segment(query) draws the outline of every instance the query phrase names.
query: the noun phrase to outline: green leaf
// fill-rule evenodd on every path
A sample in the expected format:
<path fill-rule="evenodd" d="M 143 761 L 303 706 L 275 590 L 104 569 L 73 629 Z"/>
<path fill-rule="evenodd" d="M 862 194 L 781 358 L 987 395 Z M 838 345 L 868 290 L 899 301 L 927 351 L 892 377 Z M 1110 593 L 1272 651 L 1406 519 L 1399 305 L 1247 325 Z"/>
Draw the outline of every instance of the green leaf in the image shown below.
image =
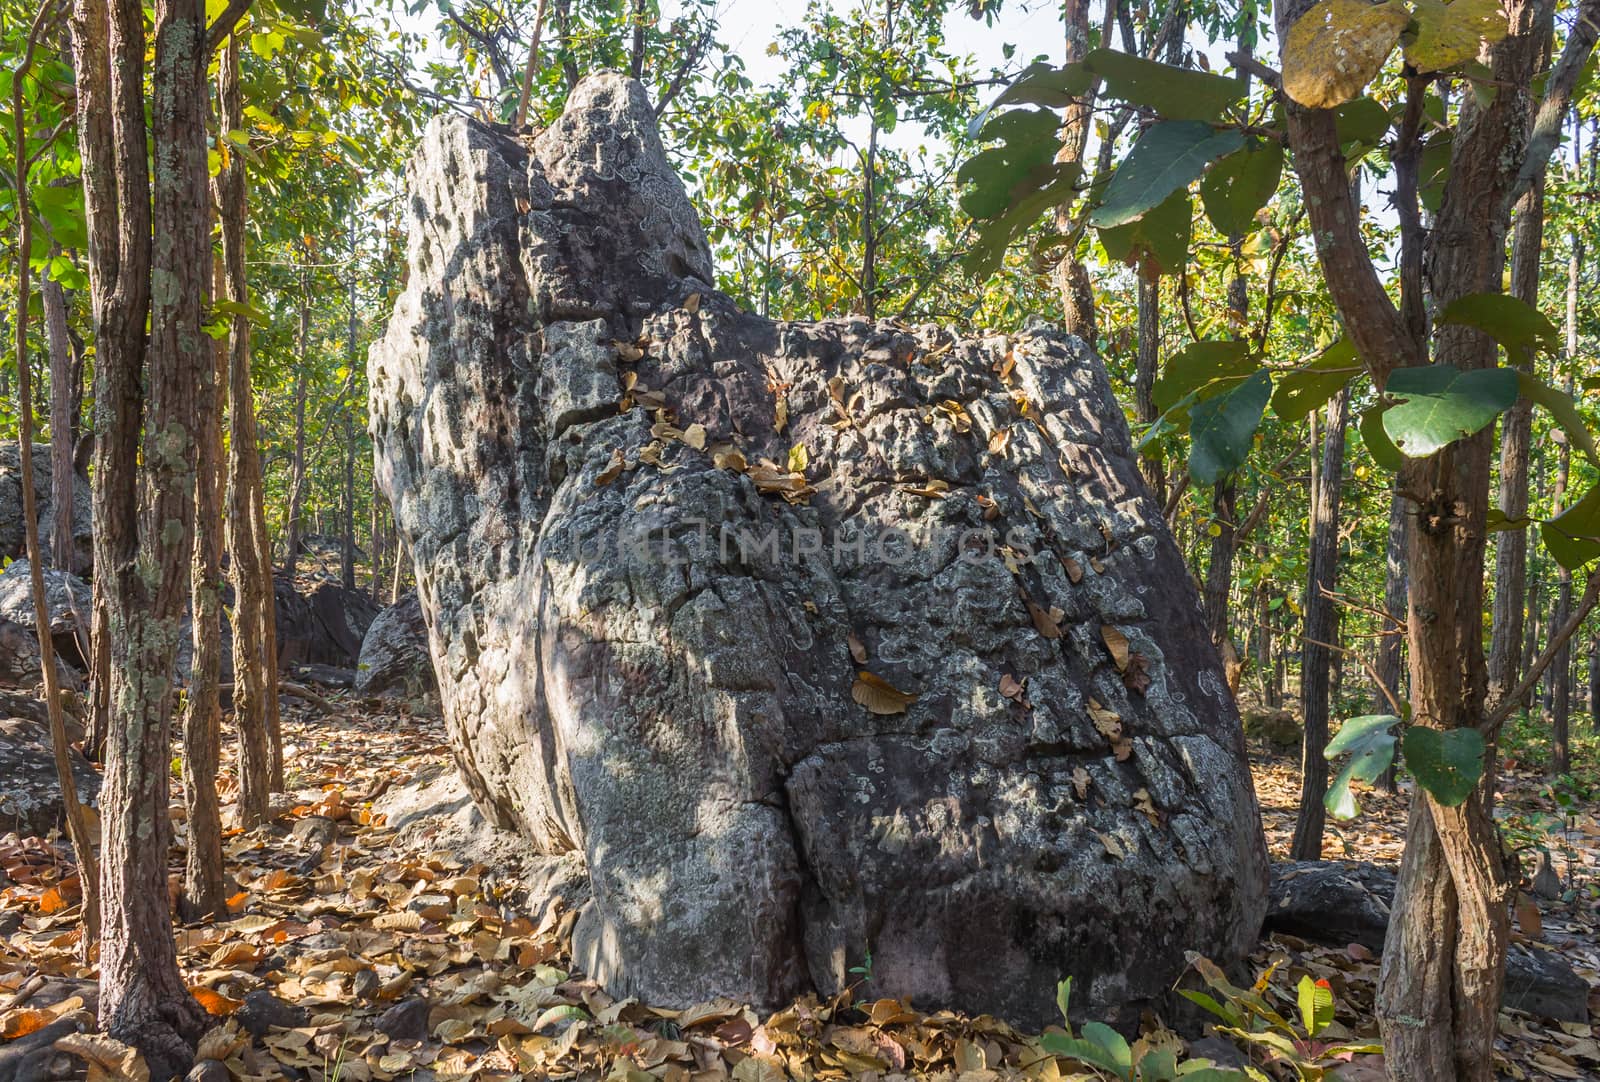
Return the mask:
<path fill-rule="evenodd" d="M 1525 352 L 1558 349 L 1560 344 L 1560 333 L 1549 319 L 1521 299 L 1505 293 L 1476 293 L 1453 300 L 1437 318 L 1436 325 L 1459 325 L 1475 327 L 1490 336 L 1516 360 L 1522 360 Z"/>
<path fill-rule="evenodd" d="M 1428 457 L 1452 442 L 1480 431 L 1516 401 L 1518 384 L 1515 370 L 1502 368 L 1463 371 L 1447 364 L 1401 368 L 1390 375 L 1385 392 L 1399 401 L 1385 410 L 1382 416 L 1383 429 L 1404 454 L 1412 458 Z"/>
<path fill-rule="evenodd" d="M 1600 450 L 1588 425 L 1578 410 L 1572 396 L 1545 383 L 1529 373 L 1518 370 L 1519 390 L 1522 396 L 1545 408 L 1557 422 L 1569 438 L 1596 466 L 1600 466 Z"/>
<path fill-rule="evenodd" d="M 1191 445 L 1188 470 L 1196 484 L 1210 485 L 1243 464 L 1253 444 L 1253 438 L 1271 394 L 1272 383 L 1270 374 L 1262 368 L 1230 391 L 1197 404 L 1190 411 Z"/>
<path fill-rule="evenodd" d="M 1246 1020 L 1244 1013 L 1235 1009 L 1230 1005 L 1225 1005 L 1206 993 L 1191 989 L 1178 989 L 1178 994 L 1199 1006 L 1205 1010 L 1233 1026 L 1243 1026 Z"/>
<path fill-rule="evenodd" d="M 1056 998 L 1056 1004 L 1069 1034 L 1071 1030 L 1068 1010 L 1072 983 L 1072 978 L 1069 976 L 1058 983 Z"/>
<path fill-rule="evenodd" d="M 991 114 L 1005 106 L 1024 104 L 1043 106 L 1050 109 L 1063 108 L 1087 92 L 1092 84 L 1093 75 L 1081 64 L 1056 65 L 1040 62 L 1029 66 L 985 109 L 972 120 L 968 128 L 969 137 L 976 138 Z"/>
<path fill-rule="evenodd" d="M 1152 388 L 1153 401 L 1159 411 L 1165 412 L 1191 393 L 1203 391 L 1222 381 L 1213 393 L 1246 377 L 1259 368 L 1259 363 L 1247 340 L 1233 339 L 1191 343 L 1168 358 Z M 1202 393 L 1197 398 L 1210 397 Z"/>
<path fill-rule="evenodd" d="M 1304 975 L 1297 986 L 1297 999 L 1303 1025 L 1308 1037 L 1315 1037 L 1334 1021 L 1334 999 L 1331 986 L 1324 980 L 1314 980 L 1308 975 Z"/>
<path fill-rule="evenodd" d="M 1299 421 L 1323 405 L 1348 382 L 1365 370 L 1348 338 L 1341 338 L 1312 361 L 1278 377 L 1272 400 L 1272 407 L 1279 417 L 1288 421 Z"/>
<path fill-rule="evenodd" d="M 1396 739 L 1390 730 L 1402 720 L 1394 715 L 1363 715 L 1348 719 L 1335 737 L 1324 749 L 1324 757 L 1330 760 L 1348 753 L 1351 757 L 1332 782 L 1324 799 L 1325 808 L 1335 819 L 1348 820 L 1360 815 L 1360 807 L 1349 784 L 1356 779 L 1371 784 L 1392 765 Z"/>
<path fill-rule="evenodd" d="M 1135 221 L 1123 226 L 1100 230 L 1099 236 L 1109 258 L 1134 266 L 1142 277 L 1152 279 L 1180 268 L 1187 263 L 1192 219 L 1192 206 L 1187 191 L 1179 190 L 1158 206 Z"/>
<path fill-rule="evenodd" d="M 1447 807 L 1457 807 L 1470 796 L 1483 774 L 1485 745 L 1482 735 L 1474 728 L 1460 728 L 1444 731 L 1413 724 L 1406 732 L 1403 745 L 1408 768 L 1421 786 L 1440 804 Z"/>
<path fill-rule="evenodd" d="M 1504 38 L 1510 29 L 1500 0 L 1411 0 L 1413 24 L 1403 51 L 1406 61 L 1422 73 L 1438 71 L 1475 59 L 1484 43 L 1492 44 Z"/>
<path fill-rule="evenodd" d="M 1278 188 L 1284 157 L 1281 146 L 1274 142 L 1266 141 L 1245 146 L 1217 162 L 1201 181 L 1200 192 L 1206 213 L 1221 234 L 1230 237 L 1247 233 L 1256 228 L 1255 215 L 1271 198 Z"/>
<path fill-rule="evenodd" d="M 1243 135 L 1235 130 L 1218 131 L 1203 123 L 1195 121 L 1167 121 L 1153 126 L 1145 131 L 1114 174 L 1101 203 L 1089 216 L 1089 223 L 1101 228 L 1121 226 L 1134 221 L 1201 176 L 1209 163 L 1243 146 Z"/>
<path fill-rule="evenodd" d="M 1561 567 L 1571 570 L 1576 570 L 1600 556 L 1600 487 L 1595 487 L 1555 517 L 1541 524 L 1541 536 L 1546 548 Z"/>
<path fill-rule="evenodd" d="M 1375 463 L 1385 470 L 1395 473 L 1405 465 L 1405 457 L 1389 437 L 1384 427 L 1383 417 L 1386 407 L 1378 404 L 1362 412 L 1359 427 L 1364 444 Z"/>
<path fill-rule="evenodd" d="M 1085 66 L 1104 80 L 1106 95 L 1134 104 L 1148 107 L 1167 120 L 1212 121 L 1218 119 L 1229 105 L 1239 101 L 1244 93 L 1244 81 L 1189 69 L 1180 68 L 1104 48 L 1091 50 L 1085 59 Z"/>
<path fill-rule="evenodd" d="M 1418 168 L 1419 198 L 1425 209 L 1435 214 L 1441 209 L 1444 189 L 1450 174 L 1450 162 L 1453 145 L 1453 133 L 1449 128 L 1436 132 L 1425 141 Z"/>
<path fill-rule="evenodd" d="M 1119 1063 L 1112 1052 L 1090 1040 L 1069 1038 L 1065 1034 L 1045 1033 L 1039 1039 L 1040 1048 L 1051 1055 L 1064 1057 L 1106 1070 L 1123 1079 L 1131 1078 L 1131 1066 Z M 1095 1026 L 1108 1028 L 1099 1023 L 1089 1023 L 1084 1027 Z"/>
<path fill-rule="evenodd" d="M 1377 145 L 1387 132 L 1392 122 L 1392 117 L 1388 109 L 1372 98 L 1364 96 L 1341 105 L 1335 111 L 1336 125 L 1338 137 L 1342 147 L 1372 147 Z"/>

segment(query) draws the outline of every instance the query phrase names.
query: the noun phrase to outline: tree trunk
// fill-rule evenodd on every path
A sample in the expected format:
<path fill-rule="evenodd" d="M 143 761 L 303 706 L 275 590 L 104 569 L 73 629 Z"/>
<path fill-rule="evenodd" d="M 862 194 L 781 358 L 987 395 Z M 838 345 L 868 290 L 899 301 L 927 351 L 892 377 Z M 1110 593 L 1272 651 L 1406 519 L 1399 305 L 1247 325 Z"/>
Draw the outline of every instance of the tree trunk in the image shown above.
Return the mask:
<path fill-rule="evenodd" d="M 247 828 L 263 821 L 268 813 L 268 793 L 282 788 L 282 757 L 278 715 L 275 614 L 270 543 L 267 532 L 251 377 L 249 321 L 241 312 L 233 316 L 229 333 L 228 398 L 229 441 L 227 543 L 231 555 L 230 572 L 235 594 L 232 621 L 235 675 L 233 701 L 239 733 L 240 821 Z M 248 296 L 245 262 L 246 177 L 243 155 L 234 154 L 217 176 L 217 202 L 220 208 L 225 283 L 228 299 L 242 304 Z M 232 131 L 243 125 L 238 59 L 239 42 L 230 38 L 219 66 L 218 85 L 223 127 Z"/>
<path fill-rule="evenodd" d="M 284 564 L 285 574 L 292 583 L 296 577 L 298 558 L 302 541 L 302 520 L 308 468 L 306 450 L 306 414 L 308 391 L 310 316 L 309 288 L 306 271 L 302 270 L 298 339 L 298 360 L 295 376 L 294 407 L 294 444 L 285 534 L 286 544 Z"/>
<path fill-rule="evenodd" d="M 16 308 L 13 321 L 15 358 L 17 366 L 22 510 L 25 548 L 30 574 L 30 586 L 53 759 L 66 822 L 78 868 L 82 902 L 79 955 L 88 962 L 101 934 L 99 877 L 92 829 L 76 789 L 50 622 L 37 513 L 37 494 L 35 486 L 32 371 L 27 357 L 33 220 L 28 205 L 27 113 L 23 92 L 24 79 L 31 68 L 47 8 L 39 10 L 30 26 L 22 59 L 12 74 L 12 116 L 15 171 L 12 176 L 18 223 Z M 60 371 L 54 347 L 65 344 L 64 306 L 56 312 L 63 326 L 51 328 L 52 403 L 62 396 L 56 382 Z M 52 409 L 53 442 L 70 444 L 70 440 Z M 45 306 L 47 318 L 52 315 L 48 301 Z"/>
<path fill-rule="evenodd" d="M 1401 687 L 1404 637 L 1406 628 L 1406 556 L 1408 517 L 1406 502 L 1396 483 L 1391 495 L 1386 550 L 1385 584 L 1383 609 L 1392 624 L 1386 622 L 1378 646 L 1375 667 L 1379 685 L 1375 690 L 1374 711 L 1380 713 L 1402 713 L 1396 704 L 1402 702 Z M 1379 789 L 1392 793 L 1397 790 L 1396 766 L 1392 763 L 1377 781 Z"/>
<path fill-rule="evenodd" d="M 188 833 L 184 883 L 179 912 L 189 922 L 227 912 L 217 783 L 220 753 L 220 707 L 221 531 L 222 432 L 219 385 L 225 374 L 226 346 L 218 342 L 210 347 L 211 362 L 197 381 L 198 443 L 196 458 L 195 535 L 191 572 L 192 658 L 189 691 L 183 714 L 184 788 Z M 221 293 L 221 265 L 213 267 L 214 289 Z"/>
<path fill-rule="evenodd" d="M 1074 247 L 1067 247 L 1055 273 L 1063 307 L 1063 327 L 1068 333 L 1079 336 L 1093 349 L 1097 348 L 1097 331 L 1093 288 L 1085 266 L 1078 258 Z M 1093 90 L 1067 105 L 1060 132 L 1061 146 L 1056 156 L 1057 163 L 1080 162 L 1086 150 L 1095 97 Z M 1071 64 L 1083 61 L 1090 47 L 1089 0 L 1066 0 L 1063 13 L 1065 29 L 1065 63 Z M 1073 224 L 1073 206 L 1068 202 L 1057 209 L 1056 224 L 1058 231 L 1067 233 Z"/>
<path fill-rule="evenodd" d="M 205 4 L 199 0 L 157 0 L 150 113 L 154 124 L 146 143 L 143 8 L 130 0 L 78 0 L 74 14 L 76 82 L 96 328 L 95 579 L 103 585 L 109 625 L 109 725 L 102 807 L 103 839 L 100 1019 L 109 1034 L 141 1049 L 156 1078 L 183 1072 L 192 1058 L 191 1044 L 209 1025 L 206 1014 L 189 994 L 179 973 L 167 906 L 166 858 L 172 833 L 167 811 L 175 648 L 193 542 L 196 375 L 209 360 L 200 323 L 207 248 Z"/>
<path fill-rule="evenodd" d="M 1331 593 L 1337 586 L 1339 521 L 1349 394 L 1348 386 L 1337 393 L 1329 405 L 1317 495 L 1311 510 L 1307 589 L 1303 605 L 1304 635 L 1301 656 L 1301 693 L 1304 722 L 1300 808 L 1291 847 L 1292 860 L 1320 860 L 1326 815 L 1323 799 L 1328 787 L 1328 767 L 1324 753 L 1329 737 L 1329 667 L 1335 644 L 1337 611 Z"/>
<path fill-rule="evenodd" d="M 1495 702 L 1518 682 L 1522 669 L 1522 659 L 1527 566 L 1528 536 L 1526 528 L 1516 527 L 1497 534 L 1489 670 L 1489 700 Z M 1501 427 L 1499 504 L 1507 520 L 1514 523 L 1527 516 L 1528 506 L 1532 402 L 1521 396 L 1502 418 Z M 1512 255 L 1512 294 L 1537 307 L 1544 217 L 1544 170 L 1517 206 Z M 1519 368 L 1531 372 L 1532 356 L 1510 358 Z"/>
<path fill-rule="evenodd" d="M 1146 279 L 1142 277 L 1138 281 L 1137 304 L 1137 348 L 1135 382 L 1135 417 L 1141 426 L 1147 426 L 1157 420 L 1158 412 L 1153 396 L 1153 387 L 1158 377 L 1161 357 L 1160 292 L 1159 279 Z M 1151 454 L 1141 453 L 1139 457 L 1140 470 L 1157 502 L 1164 506 L 1166 502 L 1166 459 L 1153 449 Z"/>
<path fill-rule="evenodd" d="M 341 551 L 341 581 L 345 589 L 353 591 L 356 587 L 355 578 L 355 484 L 356 434 L 353 422 L 353 412 L 347 401 L 343 407 L 344 449 L 342 536 Z M 350 226 L 350 268 L 347 288 L 348 298 L 347 341 L 347 365 L 353 373 L 358 363 L 357 350 L 358 333 L 355 218 L 352 210 Z M 642 22 L 638 31 L 642 42 Z M 636 18 L 642 18 L 642 13 L 636 12 Z"/>
<path fill-rule="evenodd" d="M 52 537 L 51 564 L 56 567 L 74 573 L 84 572 L 75 559 L 73 520 L 75 497 L 73 392 L 74 374 L 65 294 L 59 283 L 47 277 L 41 282 L 40 290 L 49 350 L 50 394 Z"/>
<path fill-rule="evenodd" d="M 1571 765 L 1569 734 L 1572 673 L 1570 639 L 1561 643 L 1550 667 L 1551 695 L 1551 772 L 1557 776 L 1570 773 Z M 1570 236 L 1565 321 L 1565 358 L 1564 391 L 1570 398 L 1574 389 L 1573 369 L 1577 364 L 1578 337 L 1577 316 L 1579 287 L 1584 256 L 1584 243 L 1576 233 Z M 1559 629 L 1565 625 L 1572 606 L 1572 571 L 1565 566 L 1558 566 L 1557 597 L 1552 616 L 1552 629 Z M 1570 444 L 1568 438 L 1558 438 L 1556 476 L 1553 507 L 1562 510 L 1566 502 L 1570 470 Z"/>

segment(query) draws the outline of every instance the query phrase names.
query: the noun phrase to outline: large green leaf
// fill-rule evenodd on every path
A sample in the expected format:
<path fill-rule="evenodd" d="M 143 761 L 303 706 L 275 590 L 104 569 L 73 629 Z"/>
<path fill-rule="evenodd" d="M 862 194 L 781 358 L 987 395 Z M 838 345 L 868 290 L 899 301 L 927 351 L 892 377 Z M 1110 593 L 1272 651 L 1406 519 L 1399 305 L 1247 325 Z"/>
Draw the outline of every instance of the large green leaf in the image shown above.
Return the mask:
<path fill-rule="evenodd" d="M 1403 746 L 1408 768 L 1421 786 L 1440 804 L 1447 807 L 1457 807 L 1469 797 L 1483 774 L 1485 745 L 1482 735 L 1474 728 L 1459 728 L 1445 731 L 1414 725 L 1406 730 Z"/>
<path fill-rule="evenodd" d="M 1135 221 L 1122 226 L 1100 230 L 1100 240 L 1110 258 L 1136 267 L 1141 276 L 1150 279 L 1178 270 L 1187 263 L 1193 213 L 1188 191 L 1178 190 L 1162 203 Z"/>
<path fill-rule="evenodd" d="M 1595 466 L 1600 466 L 1600 449 L 1589 426 L 1579 412 L 1572 396 L 1545 383 L 1527 372 L 1518 370 L 1519 389 L 1522 396 L 1545 408 L 1557 422 L 1568 437 Z"/>
<path fill-rule="evenodd" d="M 1255 371 L 1260 366 L 1247 340 L 1227 340 L 1194 342 L 1169 357 L 1152 388 L 1153 401 L 1159 411 L 1165 412 L 1191 393 L 1203 391 L 1219 381 L 1238 381 Z M 1210 397 L 1202 393 L 1196 397 Z"/>
<path fill-rule="evenodd" d="M 1410 0 L 1413 20 L 1403 52 L 1406 61 L 1420 72 L 1427 73 L 1450 68 L 1477 57 L 1484 42 L 1492 44 L 1505 37 L 1509 29 L 1507 19 L 1500 0 Z"/>
<path fill-rule="evenodd" d="M 1391 112 L 1373 98 L 1364 96 L 1341 105 L 1335 111 L 1337 132 L 1341 145 L 1347 149 L 1347 157 L 1352 157 L 1350 150 L 1354 148 L 1370 148 L 1377 145 L 1388 131 L 1392 121 Z"/>
<path fill-rule="evenodd" d="M 1232 390 L 1197 404 L 1190 411 L 1191 452 L 1189 458 L 1189 472 L 1195 483 L 1205 485 L 1213 484 L 1243 464 L 1253 443 L 1253 438 L 1271 394 L 1272 383 L 1270 374 L 1262 368 Z"/>
<path fill-rule="evenodd" d="M 1559 332 L 1547 317 L 1519 298 L 1505 293 L 1478 293 L 1460 297 L 1450 303 L 1435 321 L 1439 325 L 1461 325 L 1475 327 L 1491 337 L 1516 360 L 1521 360 L 1524 353 L 1539 350 L 1556 350 L 1560 344 Z"/>
<path fill-rule="evenodd" d="M 1559 565 L 1570 570 L 1576 570 L 1600 556 L 1600 487 L 1596 487 L 1555 517 L 1541 524 L 1541 536 L 1546 548 Z"/>
<path fill-rule="evenodd" d="M 1515 402 L 1517 395 L 1517 378 L 1515 370 L 1500 368 L 1463 371 L 1447 364 L 1401 368 L 1390 375 L 1385 392 L 1398 401 L 1382 414 L 1384 430 L 1402 452 L 1411 458 L 1425 458 L 1458 439 L 1472 435 L 1493 422 L 1500 413 Z"/>
<path fill-rule="evenodd" d="M 1085 66 L 1104 80 L 1106 95 L 1137 105 L 1147 106 L 1167 120 L 1212 121 L 1218 119 L 1227 107 L 1241 99 L 1244 89 L 1243 81 L 1157 62 L 1101 47 L 1091 51 L 1085 59 Z"/>
<path fill-rule="evenodd" d="M 1243 135 L 1235 130 L 1217 131 L 1207 124 L 1195 121 L 1167 121 L 1154 125 L 1145 131 L 1114 174 L 1101 203 L 1089 216 L 1090 223 L 1101 228 L 1111 228 L 1133 222 L 1200 177 L 1211 162 L 1243 146 Z"/>
<path fill-rule="evenodd" d="M 1349 784 L 1354 780 L 1372 783 L 1392 764 L 1396 738 L 1390 730 L 1402 720 L 1397 715 L 1366 715 L 1348 719 L 1323 751 L 1328 760 L 1349 753 L 1350 759 L 1333 780 L 1324 799 L 1325 806 L 1334 819 L 1347 820 L 1360 815 L 1360 807 Z"/>
<path fill-rule="evenodd" d="M 1207 216 L 1224 236 L 1242 235 L 1255 229 L 1255 214 L 1265 206 L 1277 189 L 1283 165 L 1283 150 L 1276 142 L 1264 141 L 1245 146 L 1220 160 L 1206 174 L 1200 185 L 1200 192 Z"/>
<path fill-rule="evenodd" d="M 969 136 L 976 138 L 992 113 L 1006 106 L 1021 104 L 1038 105 L 1053 109 L 1062 108 L 1087 92 L 1092 82 L 1092 74 L 1081 64 L 1069 64 L 1061 66 L 1040 62 L 1029 66 L 985 109 L 972 120 L 968 128 Z"/>
<path fill-rule="evenodd" d="M 1406 458 L 1395 445 L 1385 430 L 1383 420 L 1385 406 L 1377 405 L 1362 412 L 1358 428 L 1369 454 L 1377 465 L 1391 472 L 1399 471 L 1405 464 Z"/>
<path fill-rule="evenodd" d="M 1316 1037 L 1334 1021 L 1334 998 L 1331 986 L 1327 980 L 1314 980 L 1309 974 L 1302 977 L 1297 987 L 1297 999 L 1303 1027 L 1308 1037 Z"/>
<path fill-rule="evenodd" d="M 1365 370 L 1348 339 L 1342 338 L 1310 362 L 1278 376 L 1272 400 L 1272 407 L 1280 418 L 1291 421 L 1299 421 L 1324 404 L 1347 383 Z"/>

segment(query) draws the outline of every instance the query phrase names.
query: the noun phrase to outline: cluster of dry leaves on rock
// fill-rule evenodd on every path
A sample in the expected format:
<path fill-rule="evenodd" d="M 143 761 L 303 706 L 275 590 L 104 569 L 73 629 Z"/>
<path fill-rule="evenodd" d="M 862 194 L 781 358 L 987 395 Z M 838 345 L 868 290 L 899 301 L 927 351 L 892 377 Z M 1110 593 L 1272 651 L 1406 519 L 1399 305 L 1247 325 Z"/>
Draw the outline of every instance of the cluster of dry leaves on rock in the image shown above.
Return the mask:
<path fill-rule="evenodd" d="M 446 753 L 436 718 L 367 713 L 352 704 L 336 717 L 291 710 L 285 724 L 292 797 L 278 825 L 226 838 L 228 868 L 240 884 L 228 919 L 179 928 L 178 945 L 186 979 L 219 1024 L 201 1043 L 201 1077 L 249 1082 L 286 1078 L 331 1082 L 449 1079 L 578 1078 L 646 1082 L 650 1080 L 941 1079 L 953 1082 L 1100 1077 L 1086 1066 L 1042 1052 L 1037 1039 L 993 1018 L 924 1012 L 876 992 L 869 979 L 834 1001 L 802 1000 L 770 1016 L 724 1000 L 676 1011 L 612 997 L 571 970 L 563 945 L 573 916 L 553 911 L 535 920 L 516 881 L 430 846 L 426 832 L 397 835 L 370 808 L 377 794 L 439 763 Z M 7 932 L 0 958 L 0 1036 L 7 1041 L 74 1017 L 92 1029 L 93 968 L 78 961 L 77 882 L 64 843 L 0 837 L 0 928 Z M 1301 975 L 1328 980 L 1337 993 L 1338 1027 L 1327 1038 L 1376 1033 L 1371 1012 L 1377 962 L 1362 948 L 1331 949 L 1279 936 L 1264 941 L 1255 960 L 1263 971 L 1277 962 L 1267 994 L 1290 1013 Z M 1590 1027 L 1554 1027 L 1507 1012 L 1502 1021 L 1501 1068 L 1517 1079 L 1596 1077 L 1600 1051 Z M 1358 824 L 1337 828 L 1329 848 L 1383 862 L 1399 857 L 1402 801 L 1375 795 Z M 74 1077 L 147 1078 L 136 1054 L 108 1039 L 79 1032 L 55 1043 Z M 1540 935 L 1569 945 L 1585 978 L 1600 984 L 1592 907 L 1547 903 Z M 1288 760 L 1263 760 L 1256 773 L 1272 849 L 1281 856 L 1292 824 L 1298 782 Z M 1600 828 L 1592 816 L 1579 821 L 1573 874 L 1593 883 Z M 1142 1041 L 1181 1048 L 1182 1040 L 1148 1017 Z M 1346 1078 L 1379 1078 L 1382 1068 L 1372 1059 L 1341 1069 Z"/>

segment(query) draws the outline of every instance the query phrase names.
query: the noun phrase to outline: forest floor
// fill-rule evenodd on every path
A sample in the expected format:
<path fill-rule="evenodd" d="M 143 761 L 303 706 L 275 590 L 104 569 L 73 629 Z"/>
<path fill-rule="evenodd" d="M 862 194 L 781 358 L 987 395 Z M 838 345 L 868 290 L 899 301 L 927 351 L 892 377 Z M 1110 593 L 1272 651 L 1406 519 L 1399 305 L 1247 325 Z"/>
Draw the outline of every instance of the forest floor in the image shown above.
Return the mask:
<path fill-rule="evenodd" d="M 563 943 L 570 915 L 532 916 L 515 881 L 449 851 L 433 851 L 427 831 L 394 831 L 372 809 L 374 798 L 446 761 L 442 724 L 428 714 L 371 713 L 344 701 L 331 717 L 286 699 L 285 747 L 292 798 L 279 825 L 225 838 L 228 867 L 240 885 L 229 919 L 179 928 L 180 956 L 188 981 L 219 1023 L 201 1047 L 239 1082 L 284 1078 L 331 1082 L 402 1079 L 606 1078 L 627 1082 L 728 1078 L 746 1082 L 781 1082 L 785 1078 L 934 1078 L 974 1082 L 1007 1077 L 1101 1077 L 1041 1052 L 1036 1040 L 992 1018 L 925 1013 L 875 994 L 869 983 L 831 1001 L 803 1000 L 770 1017 L 725 1000 L 672 1011 L 612 998 L 569 971 Z M 63 844 L 0 836 L 0 929 L 8 933 L 0 955 L 0 1038 L 16 1038 L 93 1005 L 92 969 L 78 963 L 76 884 Z M 1506 773 L 1504 805 L 1517 831 L 1546 839 L 1571 887 L 1566 899 L 1519 906 L 1517 935 L 1558 946 L 1591 985 L 1591 1016 L 1600 1016 L 1600 967 L 1593 888 L 1600 882 L 1600 826 L 1594 805 L 1562 817 L 1540 773 L 1514 768 Z M 1292 1015 L 1302 975 L 1328 980 L 1335 994 L 1336 1023 L 1325 1039 L 1375 1035 L 1372 1005 L 1378 962 L 1358 944 L 1338 950 L 1275 934 L 1263 940 L 1252 960 L 1268 1001 Z M 1600 1031 L 1588 1025 L 1557 1024 L 1509 1011 L 1502 1015 L 1498 1059 L 1503 1078 L 1600 1078 Z M 1395 863 L 1403 842 L 1404 798 L 1372 793 L 1359 821 L 1331 826 L 1325 856 Z M 1291 756 L 1257 755 L 1254 776 L 1274 859 L 1285 855 L 1298 797 L 1297 764 Z M 1382 1061 L 1367 1055 L 1340 1067 L 1334 1078 L 1380 1079 Z M 1148 1017 L 1143 1047 L 1182 1043 Z M 1258 1054 L 1255 1061 L 1270 1077 L 1293 1077 Z"/>

